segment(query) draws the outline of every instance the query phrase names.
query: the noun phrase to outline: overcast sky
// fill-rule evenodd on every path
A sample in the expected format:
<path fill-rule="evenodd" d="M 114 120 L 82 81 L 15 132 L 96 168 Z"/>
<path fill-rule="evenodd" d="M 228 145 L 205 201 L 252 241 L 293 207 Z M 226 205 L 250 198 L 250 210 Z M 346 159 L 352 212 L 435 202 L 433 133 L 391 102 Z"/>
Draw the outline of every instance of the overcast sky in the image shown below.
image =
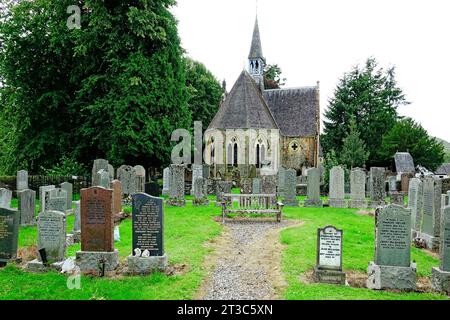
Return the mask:
<path fill-rule="evenodd" d="M 310 86 L 321 82 L 321 108 L 325 110 L 339 78 L 356 64 L 363 62 L 372 55 L 385 67 L 396 65 L 398 83 L 413 104 L 399 109 L 401 115 L 409 116 L 420 122 L 431 134 L 450 141 L 450 104 L 448 100 L 450 68 L 450 0 L 444 0 L 369 0 L 258 0 L 258 16 L 264 55 L 268 63 L 280 65 L 287 80 L 287 87 Z M 219 80 L 226 79 L 229 91 L 247 62 L 256 11 L 256 0 L 178 0 L 178 6 L 172 10 L 179 21 L 179 32 L 184 48 L 191 57 L 205 64 Z"/>

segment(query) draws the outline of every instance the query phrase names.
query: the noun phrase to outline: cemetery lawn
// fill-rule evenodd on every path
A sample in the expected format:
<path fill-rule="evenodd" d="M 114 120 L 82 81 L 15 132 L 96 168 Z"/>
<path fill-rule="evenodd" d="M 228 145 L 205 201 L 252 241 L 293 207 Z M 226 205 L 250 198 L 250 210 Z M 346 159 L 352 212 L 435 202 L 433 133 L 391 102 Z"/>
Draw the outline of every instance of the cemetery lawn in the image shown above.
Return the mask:
<path fill-rule="evenodd" d="M 219 215 L 220 209 L 213 206 L 193 209 L 192 203 L 188 203 L 186 208 L 165 207 L 165 248 L 168 255 L 170 264 L 174 267 L 175 274 L 170 276 L 158 273 L 146 277 L 119 276 L 115 278 L 100 278 L 88 276 L 81 276 L 81 290 L 68 290 L 67 285 L 67 276 L 52 272 L 36 274 L 26 272 L 11 264 L 0 270 L 0 299 L 15 300 L 23 299 L 30 300 L 73 300 L 104 299 L 125 300 L 129 299 L 144 300 L 192 299 L 205 275 L 202 265 L 206 256 L 211 250 L 206 245 L 210 240 L 221 234 L 222 226 L 213 220 L 213 216 Z M 126 258 L 131 252 L 131 219 L 127 219 L 120 224 L 121 241 L 114 244 L 119 251 L 121 262 L 126 262 Z M 19 235 L 19 250 L 26 249 L 34 255 L 37 238 L 36 227 L 21 228 Z M 75 256 L 75 252 L 80 249 L 80 244 L 68 248 L 66 256 Z M 72 230 L 74 216 L 69 216 L 67 230 Z M 125 208 L 128 213 L 131 208 Z"/>
<path fill-rule="evenodd" d="M 300 226 L 286 229 L 281 232 L 281 242 L 285 247 L 282 259 L 282 269 L 287 283 L 287 287 L 284 293 L 284 298 L 290 300 L 306 299 L 311 300 L 318 299 L 335 300 L 374 299 L 391 300 L 448 299 L 448 297 L 432 293 L 404 293 L 370 290 L 365 288 L 343 287 L 324 284 L 313 284 L 303 280 L 308 276 L 314 267 L 316 262 L 317 228 L 333 225 L 339 229 L 343 229 L 343 268 L 347 275 L 348 279 L 357 275 L 366 276 L 369 261 L 373 261 L 374 253 L 374 217 L 360 214 L 355 209 L 317 208 L 283 208 L 285 218 L 300 220 L 305 223 Z M 439 265 L 439 260 L 416 248 L 412 248 L 411 259 L 417 263 L 418 277 L 431 277 L 431 268 Z"/>
<path fill-rule="evenodd" d="M 100 278 L 88 276 L 81 276 L 81 290 L 68 290 L 67 285 L 67 276 L 52 272 L 41 274 L 27 273 L 11 263 L 0 271 L 0 299 L 60 299 L 67 300 L 112 299 L 116 300 L 193 299 L 206 275 L 204 264 L 213 247 L 208 244 L 221 234 L 223 226 L 212 219 L 221 215 L 221 210 L 211 202 L 209 207 L 193 207 L 189 199 L 185 208 L 165 207 L 165 249 L 175 273 L 170 276 L 158 273 L 143 277 L 118 276 L 113 278 Z M 352 209 L 318 208 L 292 208 L 284 207 L 284 218 L 303 222 L 302 224 L 282 230 L 280 234 L 280 240 L 284 247 L 282 257 L 282 269 L 287 285 L 280 298 L 290 300 L 331 300 L 376 299 L 389 300 L 448 299 L 448 297 L 429 292 L 423 293 L 405 293 L 369 290 L 365 288 L 347 287 L 311 283 L 307 280 L 316 262 L 317 228 L 332 225 L 344 230 L 343 259 L 344 270 L 351 281 L 359 283 L 366 276 L 368 263 L 373 260 L 374 250 L 374 218 L 367 215 L 363 215 Z M 431 274 L 431 268 L 439 265 L 438 259 L 420 250 L 412 248 L 412 258 L 417 264 L 421 285 Z M 121 241 L 114 244 L 119 251 L 121 262 L 124 263 L 131 250 L 131 219 L 127 219 L 120 225 Z M 19 242 L 20 254 L 27 253 L 35 256 L 36 227 L 29 227 L 20 229 Z M 66 256 L 74 256 L 76 251 L 80 249 L 80 244 L 68 248 Z M 67 230 L 72 230 L 73 216 L 69 216 Z M 131 212 L 131 208 L 125 206 L 124 211 Z M 13 207 L 18 205 L 13 201 Z M 304 200 L 304 196 L 297 199 Z"/>

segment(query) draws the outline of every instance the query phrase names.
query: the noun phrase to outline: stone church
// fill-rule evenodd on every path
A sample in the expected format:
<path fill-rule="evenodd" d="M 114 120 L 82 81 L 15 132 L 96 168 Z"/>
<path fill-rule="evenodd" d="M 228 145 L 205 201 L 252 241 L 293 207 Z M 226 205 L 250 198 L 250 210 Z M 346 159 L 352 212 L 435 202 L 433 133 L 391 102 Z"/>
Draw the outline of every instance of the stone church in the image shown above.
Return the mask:
<path fill-rule="evenodd" d="M 243 178 L 251 178 L 261 175 L 276 175 L 280 167 L 296 169 L 299 173 L 304 168 L 317 167 L 319 163 L 320 103 L 319 85 L 308 87 L 274 89 L 270 90 L 265 90 L 264 71 L 267 62 L 263 55 L 258 22 L 256 18 L 250 52 L 248 58 L 248 70 L 243 70 L 230 92 L 226 94 L 217 113 L 205 133 L 205 162 L 211 165 L 213 176 L 217 178 L 225 178 L 229 179 L 235 176 Z"/>

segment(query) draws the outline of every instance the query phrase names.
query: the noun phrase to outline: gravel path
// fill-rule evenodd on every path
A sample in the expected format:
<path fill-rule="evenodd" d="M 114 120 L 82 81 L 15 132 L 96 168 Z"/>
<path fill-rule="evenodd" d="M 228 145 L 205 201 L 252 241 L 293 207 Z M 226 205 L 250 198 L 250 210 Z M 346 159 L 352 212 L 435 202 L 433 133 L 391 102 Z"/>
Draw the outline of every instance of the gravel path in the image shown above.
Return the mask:
<path fill-rule="evenodd" d="M 285 222 L 279 223 L 268 221 L 236 221 L 226 223 L 226 231 L 222 240 L 216 246 L 215 257 L 212 257 L 213 270 L 211 275 L 202 286 L 201 298 L 207 300 L 249 300 L 278 299 L 277 292 L 285 285 L 280 269 L 281 255 L 282 246 L 279 242 L 279 230 L 293 224 Z"/>

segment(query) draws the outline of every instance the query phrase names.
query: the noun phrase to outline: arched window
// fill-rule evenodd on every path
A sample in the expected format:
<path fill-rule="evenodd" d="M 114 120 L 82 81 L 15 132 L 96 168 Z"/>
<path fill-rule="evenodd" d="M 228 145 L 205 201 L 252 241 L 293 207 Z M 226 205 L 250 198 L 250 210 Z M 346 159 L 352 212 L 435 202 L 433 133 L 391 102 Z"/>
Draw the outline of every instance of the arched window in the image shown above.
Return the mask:
<path fill-rule="evenodd" d="M 258 143 L 256 146 L 256 167 L 259 168 L 260 168 L 261 164 L 260 153 L 260 146 Z"/>
<path fill-rule="evenodd" d="M 261 158 L 260 156 L 261 160 L 261 162 L 262 164 L 265 160 L 265 147 L 263 144 L 261 147 Z"/>
<path fill-rule="evenodd" d="M 214 164 L 215 163 L 214 159 L 215 157 L 215 153 L 214 146 L 212 143 L 211 148 L 211 154 L 210 152 L 211 160 L 211 164 Z"/>
<path fill-rule="evenodd" d="M 236 142 L 234 145 L 233 165 L 235 166 L 238 166 L 238 146 Z"/>

